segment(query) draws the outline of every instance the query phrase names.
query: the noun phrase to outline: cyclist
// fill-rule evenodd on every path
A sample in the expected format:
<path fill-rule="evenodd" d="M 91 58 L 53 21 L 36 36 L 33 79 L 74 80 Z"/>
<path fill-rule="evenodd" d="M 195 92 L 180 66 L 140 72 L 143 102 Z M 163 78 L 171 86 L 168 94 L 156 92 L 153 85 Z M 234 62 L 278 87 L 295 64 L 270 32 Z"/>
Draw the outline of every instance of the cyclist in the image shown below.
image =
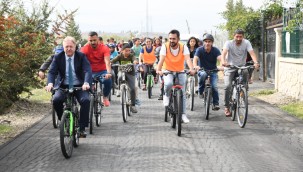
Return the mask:
<path fill-rule="evenodd" d="M 206 70 L 212 70 L 217 68 L 217 61 L 220 61 L 221 57 L 221 55 L 220 50 L 216 47 L 213 46 L 214 38 L 211 34 L 205 34 L 203 37 L 203 46 L 198 48 L 195 53 L 194 58 L 193 64 L 194 64 L 196 70 L 203 68 Z M 219 104 L 219 97 L 217 84 L 218 80 L 218 76 L 217 72 L 215 72 L 210 74 L 211 79 L 211 83 L 213 95 L 213 107 L 212 109 L 216 111 L 220 109 Z M 199 98 L 203 98 L 203 93 L 205 86 L 205 81 L 207 77 L 207 73 L 204 71 L 200 71 L 198 72 L 199 82 Z M 198 65 L 198 61 L 200 61 L 200 65 Z"/>
<path fill-rule="evenodd" d="M 146 46 L 144 46 L 141 50 L 139 58 L 139 63 L 140 65 L 143 69 L 143 74 L 144 84 L 142 90 L 146 90 L 147 72 L 147 67 L 149 66 L 153 67 L 153 66 L 156 61 L 155 51 L 155 47 L 153 46 L 152 45 L 152 39 L 150 38 L 146 38 L 145 43 L 146 41 Z M 154 77 L 156 76 L 156 72 L 154 70 L 153 73 Z M 143 63 L 141 62 L 142 60 L 143 62 Z"/>
<path fill-rule="evenodd" d="M 186 60 L 188 67 L 189 65 L 190 70 L 190 74 L 193 75 L 195 74 L 192 63 L 190 59 L 190 54 L 188 49 L 187 46 L 179 42 L 180 40 L 180 34 L 178 30 L 171 30 L 169 33 L 169 42 L 165 43 L 162 47 L 160 51 L 160 60 L 157 67 L 157 72 L 159 75 L 163 75 L 162 68 L 162 64 L 163 66 L 164 71 L 180 72 L 184 71 L 184 60 Z M 184 73 L 180 73 L 178 76 L 179 84 L 183 86 L 182 88 L 183 94 L 183 105 L 182 120 L 185 124 L 189 122 L 189 120 L 186 115 L 186 98 L 185 94 L 186 74 Z M 169 102 L 169 98 L 168 94 L 173 85 L 173 77 L 174 76 L 170 75 L 163 76 L 164 82 L 164 89 L 163 102 L 164 106 L 168 106 Z"/>
<path fill-rule="evenodd" d="M 100 78 L 100 83 L 101 81 L 104 85 L 103 94 L 104 95 L 103 102 L 104 106 L 110 106 L 110 103 L 108 97 L 110 93 L 112 84 L 111 76 L 112 76 L 111 72 L 110 59 L 110 52 L 109 48 L 105 45 L 99 43 L 98 34 L 93 31 L 89 33 L 88 40 L 88 44 L 87 44 L 81 48 L 81 52 L 83 52 L 87 57 L 91 65 L 93 77 L 97 75 L 104 75 L 105 73 L 105 77 L 102 81 Z"/>
<path fill-rule="evenodd" d="M 80 131 L 80 137 L 86 137 L 85 127 L 88 127 L 89 117 L 89 107 L 90 105 L 89 92 L 84 90 L 88 90 L 92 81 L 92 77 L 91 68 L 89 62 L 84 54 L 76 50 L 76 41 L 74 37 L 67 36 L 63 41 L 64 52 L 62 52 L 54 56 L 54 60 L 51 64 L 50 69 L 48 73 L 48 79 L 46 89 L 49 93 L 53 87 L 55 82 L 55 78 L 58 72 L 58 81 L 55 87 L 67 88 L 72 87 L 77 87 L 82 86 L 83 91 L 76 91 L 75 95 L 81 107 L 80 110 L 80 119 L 79 123 Z M 62 90 L 57 90 L 53 97 L 53 105 L 60 121 L 63 113 L 63 105 L 66 96 Z"/>
<path fill-rule="evenodd" d="M 52 62 L 55 55 L 61 53 L 63 51 L 64 51 L 62 44 L 61 46 L 56 46 L 55 50 L 55 54 L 52 55 L 46 59 L 44 63 L 40 66 L 39 70 L 38 75 L 40 78 L 40 79 L 44 79 L 45 77 L 45 72 L 49 67 L 51 65 L 51 61 Z"/>
<path fill-rule="evenodd" d="M 241 29 L 237 29 L 234 33 L 234 39 L 226 42 L 223 48 L 221 63 L 224 66 L 231 65 L 244 66 L 246 62 L 247 54 L 248 51 L 254 63 L 255 68 L 259 68 L 259 66 L 256 55 L 255 54 L 251 44 L 249 40 L 245 39 L 244 38 L 244 31 Z M 226 117 L 230 117 L 231 115 L 229 108 L 228 98 L 230 97 L 231 91 L 230 93 L 232 81 L 237 71 L 237 69 L 233 69 L 226 67 L 224 69 L 224 85 L 225 83 L 224 92 L 225 92 L 224 99 L 225 113 Z M 243 80 L 246 84 L 248 76 L 248 71 L 245 69 L 243 74 L 244 76 Z"/>
<path fill-rule="evenodd" d="M 108 44 L 108 46 L 110 49 L 110 60 L 114 59 L 118 54 L 118 52 L 116 50 L 116 46 L 112 43 L 110 44 Z M 115 88 L 117 84 L 117 77 L 116 77 L 118 72 L 118 68 L 116 67 L 112 69 L 112 81 L 114 85 Z"/>
<path fill-rule="evenodd" d="M 122 48 L 122 52 L 112 60 L 111 61 L 112 65 L 113 64 L 119 61 L 120 65 L 129 64 L 136 64 L 138 63 L 134 55 L 132 54 L 131 53 L 131 46 L 130 48 L 129 44 L 124 44 Z M 133 113 L 137 113 L 137 110 L 135 106 L 136 100 L 135 80 L 135 71 L 133 67 L 133 70 L 130 72 L 125 74 L 125 75 L 129 89 L 130 88 L 131 101 L 132 107 L 131 105 L 131 110 Z M 118 79 L 121 80 L 121 76 L 122 77 L 120 72 L 118 72 Z"/>

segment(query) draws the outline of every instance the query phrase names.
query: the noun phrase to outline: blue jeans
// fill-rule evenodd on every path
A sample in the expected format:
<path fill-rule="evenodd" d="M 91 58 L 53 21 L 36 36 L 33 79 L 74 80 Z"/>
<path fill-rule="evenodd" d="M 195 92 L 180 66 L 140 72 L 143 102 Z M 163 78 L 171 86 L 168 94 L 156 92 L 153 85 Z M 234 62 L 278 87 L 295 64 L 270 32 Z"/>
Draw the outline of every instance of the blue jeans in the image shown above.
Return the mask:
<path fill-rule="evenodd" d="M 219 105 L 219 97 L 217 84 L 218 80 L 218 76 L 216 72 L 215 73 L 211 73 L 210 76 L 211 84 L 212 88 L 213 104 L 215 105 Z M 199 94 L 202 94 L 204 90 L 205 86 L 205 81 L 207 77 L 207 73 L 204 71 L 200 71 L 198 72 L 199 82 Z"/>
<path fill-rule="evenodd" d="M 111 78 L 107 79 L 103 78 L 101 80 L 101 77 L 99 81 L 101 85 L 102 84 L 104 84 L 103 93 L 104 97 L 108 97 L 110 93 L 112 85 L 112 80 Z M 105 69 L 104 71 L 98 72 L 94 72 L 92 73 L 92 77 L 95 77 L 97 75 L 103 75 L 107 74 L 107 72 Z M 101 87 L 101 86 L 100 84 L 100 89 Z"/>
<path fill-rule="evenodd" d="M 186 80 L 186 74 L 184 73 L 182 74 L 178 74 L 178 77 L 179 83 L 182 87 L 183 97 L 183 110 L 182 114 L 186 114 L 186 94 L 185 90 Z M 164 83 L 164 92 L 166 96 L 170 96 L 167 94 L 171 92 L 170 91 L 173 85 L 173 80 L 174 76 L 171 74 L 167 74 L 169 75 L 163 75 Z"/>

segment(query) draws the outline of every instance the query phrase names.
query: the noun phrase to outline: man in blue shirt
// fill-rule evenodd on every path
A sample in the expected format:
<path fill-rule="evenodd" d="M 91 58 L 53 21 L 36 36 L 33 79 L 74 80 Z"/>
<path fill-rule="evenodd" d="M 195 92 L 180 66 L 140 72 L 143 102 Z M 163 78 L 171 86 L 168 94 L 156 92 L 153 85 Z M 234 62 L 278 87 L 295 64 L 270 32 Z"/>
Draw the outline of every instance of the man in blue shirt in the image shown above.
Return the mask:
<path fill-rule="evenodd" d="M 203 39 L 203 46 L 198 48 L 194 56 L 194 60 L 193 62 L 194 66 L 197 70 L 201 68 L 203 68 L 206 70 L 212 70 L 217 68 L 217 63 L 218 59 L 220 62 L 221 54 L 219 48 L 213 47 L 214 37 L 210 34 L 204 34 Z M 210 75 L 213 95 L 213 110 L 217 110 L 216 111 L 220 109 L 219 104 L 219 100 L 218 89 L 217 85 L 218 77 L 217 72 L 215 72 Z M 205 81 L 207 77 L 207 73 L 204 71 L 200 71 L 198 72 L 199 82 L 199 97 L 202 98 L 205 85 Z M 199 65 L 198 67 L 198 61 L 200 61 Z"/>

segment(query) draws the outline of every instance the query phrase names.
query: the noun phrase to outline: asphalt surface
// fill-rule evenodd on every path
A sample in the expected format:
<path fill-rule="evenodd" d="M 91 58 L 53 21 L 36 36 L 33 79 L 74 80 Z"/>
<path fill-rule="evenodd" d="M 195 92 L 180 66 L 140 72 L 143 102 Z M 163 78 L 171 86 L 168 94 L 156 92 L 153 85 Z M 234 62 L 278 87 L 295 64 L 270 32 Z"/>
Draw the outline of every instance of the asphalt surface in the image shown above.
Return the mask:
<path fill-rule="evenodd" d="M 104 109 L 101 127 L 95 128 L 94 133 L 81 140 L 79 147 L 74 149 L 71 159 L 65 159 L 61 152 L 59 141 L 59 130 L 53 128 L 50 114 L 45 118 L 11 142 L 0 147 L 0 171 L 53 171 L 57 172 L 64 171 L 112 171 L 117 172 L 132 171 L 187 171 L 257 171 L 303 171 L 303 122 L 291 116 L 271 105 L 253 97 L 249 97 L 249 117 L 245 128 L 240 128 L 236 121 L 232 121 L 224 116 L 222 94 L 223 96 L 223 84 L 220 80 L 219 87 L 221 110 L 211 112 L 209 120 L 205 120 L 202 102 L 196 95 L 194 111 L 187 111 L 191 123 L 183 124 L 182 135 L 178 137 L 175 130 L 171 128 L 169 123 L 164 122 L 164 108 L 161 101 L 156 100 L 159 93 L 158 85 L 154 89 L 154 95 L 151 99 L 147 99 L 147 91 L 140 91 L 139 96 L 142 104 L 138 109 L 138 113 L 128 118 L 128 123 L 123 123 L 119 98 L 113 96 L 111 106 Z M 272 84 L 256 82 L 251 86 L 250 90 L 273 88 Z"/>

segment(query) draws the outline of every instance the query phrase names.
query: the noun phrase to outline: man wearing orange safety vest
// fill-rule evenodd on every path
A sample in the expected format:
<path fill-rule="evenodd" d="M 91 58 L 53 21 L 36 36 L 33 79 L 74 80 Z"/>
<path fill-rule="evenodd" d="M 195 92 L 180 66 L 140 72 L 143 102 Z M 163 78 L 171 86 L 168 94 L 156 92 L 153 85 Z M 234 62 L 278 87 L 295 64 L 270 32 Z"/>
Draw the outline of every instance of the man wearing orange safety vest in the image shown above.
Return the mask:
<path fill-rule="evenodd" d="M 160 51 L 160 60 L 158 64 L 157 71 L 158 74 L 162 76 L 164 71 L 179 72 L 183 72 L 184 70 L 184 62 L 185 60 L 190 70 L 190 74 L 193 75 L 195 74 L 195 70 L 193 69 L 193 65 L 191 60 L 190 59 L 190 53 L 188 49 L 184 44 L 180 43 L 179 42 L 180 38 L 180 34 L 178 30 L 171 30 L 169 33 L 169 42 L 165 43 L 162 47 Z M 169 102 L 169 97 L 168 93 L 169 93 L 173 85 L 173 78 L 174 78 L 173 74 L 163 75 L 164 82 L 164 91 L 165 95 L 163 95 L 163 102 L 164 106 L 168 106 Z M 185 93 L 186 75 L 185 73 L 182 73 L 178 74 L 178 79 L 179 83 L 182 87 L 183 95 L 183 105 L 182 120 L 184 123 L 188 123 L 189 121 L 186 114 L 186 98 Z"/>

